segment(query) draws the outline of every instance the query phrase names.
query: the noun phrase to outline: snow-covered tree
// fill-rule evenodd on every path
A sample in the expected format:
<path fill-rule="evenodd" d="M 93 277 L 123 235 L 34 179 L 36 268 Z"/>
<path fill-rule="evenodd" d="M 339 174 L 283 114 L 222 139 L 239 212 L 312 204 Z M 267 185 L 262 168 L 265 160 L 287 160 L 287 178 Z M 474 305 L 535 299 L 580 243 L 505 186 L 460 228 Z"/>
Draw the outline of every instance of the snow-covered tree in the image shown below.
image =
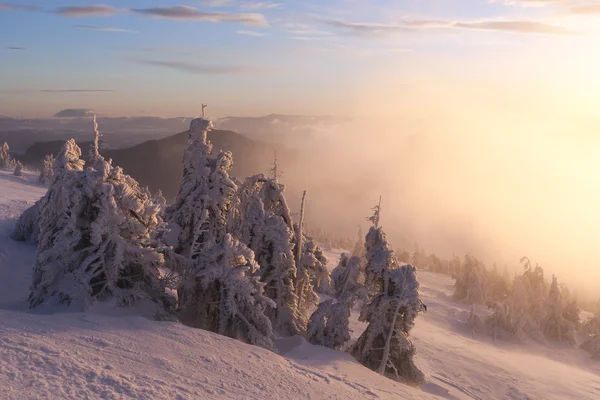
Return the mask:
<path fill-rule="evenodd" d="M 560 341 L 567 341 L 571 343 L 575 343 L 574 332 L 574 324 L 564 318 L 563 314 L 564 306 L 562 297 L 558 285 L 556 276 L 553 275 L 548 297 L 546 301 L 546 316 L 542 323 L 543 331 L 548 338 Z"/>
<path fill-rule="evenodd" d="M 54 179 L 54 164 L 55 160 L 53 155 L 46 155 L 43 160 L 39 178 L 38 180 L 40 184 L 47 185 L 51 184 Z"/>
<path fill-rule="evenodd" d="M 521 276 L 522 281 L 528 295 L 529 313 L 534 320 L 541 321 L 546 317 L 547 308 L 545 304 L 548 293 L 546 281 L 544 277 L 544 271 L 542 267 L 537 264 L 534 267 L 528 257 L 522 257 L 521 262 L 524 268 L 524 272 Z"/>
<path fill-rule="evenodd" d="M 366 257 L 367 261 L 365 269 L 365 287 L 372 293 L 388 292 L 389 276 L 391 272 L 399 267 L 399 263 L 396 258 L 395 254 L 388 242 L 385 234 L 382 228 L 373 226 L 370 229 L 366 237 L 365 245 L 366 249 Z"/>
<path fill-rule="evenodd" d="M 183 323 L 195 327 L 208 330 L 256 345 L 271 349 L 273 345 L 272 338 L 273 334 L 271 322 L 265 313 L 266 309 L 275 307 L 273 301 L 264 295 L 264 285 L 255 274 L 258 268 L 252 250 L 227 233 L 219 243 L 205 249 L 193 260 L 193 266 L 184 277 L 180 291 L 180 316 Z"/>
<path fill-rule="evenodd" d="M 184 171 L 182 183 L 174 204 L 167 208 L 167 219 L 171 233 L 165 237 L 167 244 L 172 245 L 178 253 L 188 257 L 194 257 L 201 249 L 210 247 L 222 240 L 227 232 L 227 221 L 230 214 L 237 187 L 236 183 L 230 178 L 229 174 L 233 165 L 232 153 L 219 153 L 216 157 L 212 156 L 212 145 L 207 139 L 207 131 L 213 127 L 211 121 L 201 118 L 191 120 L 189 132 L 189 146 L 184 155 Z"/>
<path fill-rule="evenodd" d="M 338 266 L 331 272 L 331 280 L 336 298 L 341 298 L 349 294 L 353 295 L 356 299 L 366 300 L 367 293 L 363 284 L 364 280 L 364 277 L 361 270 L 361 259 L 357 256 L 349 256 L 345 253 L 341 253 L 340 260 Z"/>
<path fill-rule="evenodd" d="M 307 336 L 308 340 L 313 344 L 319 345 L 334 349 L 341 349 L 351 338 L 350 334 L 349 321 L 354 300 L 353 295 L 347 295 L 336 300 L 331 299 L 320 303 L 316 311 L 312 314 L 308 325 Z"/>
<path fill-rule="evenodd" d="M 299 301 L 299 308 L 301 312 L 306 313 L 319 304 L 319 297 L 316 292 L 327 294 L 332 294 L 330 275 L 326 265 L 328 261 L 323 252 L 315 243 L 311 237 L 302 234 L 303 238 L 301 242 L 303 249 L 301 255 L 300 262 L 297 266 L 296 281 L 295 280 L 296 291 Z"/>
<path fill-rule="evenodd" d="M 239 187 L 237 204 L 230 222 L 230 231 L 245 244 L 253 250 L 260 267 L 257 273 L 265 284 L 265 294 L 277 304 L 276 308 L 267 312 L 277 332 L 284 335 L 292 335 L 306 330 L 306 317 L 298 311 L 297 297 L 294 290 L 294 281 L 296 273 L 296 268 L 293 251 L 294 245 L 294 239 L 291 229 L 291 215 L 283 193 L 285 187 L 261 174 L 247 178 Z"/>
<path fill-rule="evenodd" d="M 81 151 L 72 139 L 65 143 L 57 159 L 54 172 L 56 177 L 40 204 L 40 212 L 38 246 L 32 286 L 29 299 L 31 308 L 44 304 L 67 304 L 82 310 L 88 309 L 96 300 L 114 299 L 119 306 L 147 305 L 156 317 L 165 318 L 173 302 L 166 294 L 161 284 L 159 269 L 163 262 L 163 257 L 157 250 L 154 232 L 163 225 L 161 208 L 154 203 L 149 192 L 140 188 L 136 181 L 100 157 L 93 169 L 82 170 Z"/>
<path fill-rule="evenodd" d="M 359 362 L 371 369 L 398 381 L 417 385 L 424 380 L 424 375 L 414 364 L 413 357 L 417 350 L 408 337 L 417 314 L 425 309 L 418 292 L 419 286 L 416 273 L 416 268 L 410 265 L 405 265 L 401 267 L 390 269 L 386 268 L 372 269 L 370 273 L 375 275 L 375 279 L 371 278 L 371 282 L 384 280 L 388 283 L 377 282 L 376 287 L 385 288 L 373 296 L 369 302 L 363 306 L 359 320 L 370 324 L 349 351 Z M 377 232 L 381 229 L 372 228 L 371 232 Z M 367 239 L 367 247 L 370 242 L 368 234 Z M 384 261 L 378 265 L 385 266 Z"/>
<path fill-rule="evenodd" d="M 20 161 L 16 161 L 14 170 L 13 175 L 19 177 L 23 177 L 23 165 Z"/>
<path fill-rule="evenodd" d="M 471 304 L 483 304 L 487 297 L 485 292 L 486 284 L 485 279 L 486 275 L 486 271 L 482 263 L 470 255 L 466 255 L 464 264 L 460 268 L 456 275 L 455 290 L 453 296 L 454 300 L 465 302 Z"/>
<path fill-rule="evenodd" d="M 283 176 L 283 172 L 280 167 L 278 158 L 277 154 L 277 150 L 273 150 L 273 161 L 271 169 L 269 171 L 271 174 L 271 179 L 276 182 Z"/>
<path fill-rule="evenodd" d="M 365 249 L 364 236 L 363 231 L 361 226 L 359 226 L 358 229 L 358 233 L 357 240 L 355 243 L 354 248 L 352 254 L 352 256 L 363 257 L 365 256 Z"/>
<path fill-rule="evenodd" d="M 372 222 L 375 228 L 379 227 L 381 212 L 381 208 L 382 196 L 380 196 L 378 204 L 374 207 L 372 209 L 374 214 L 370 217 L 366 219 L 371 222 Z"/>
<path fill-rule="evenodd" d="M 231 218 L 233 234 L 255 252 L 255 258 L 259 265 L 257 274 L 265 285 L 265 295 L 275 302 L 276 307 L 265 311 L 272 321 L 275 331 L 282 335 L 293 335 L 306 331 L 307 316 L 298 310 L 298 298 L 295 292 L 294 283 L 296 275 L 296 268 L 293 251 L 294 245 L 294 238 L 287 221 L 292 221 L 283 193 L 283 186 L 260 174 L 249 178 L 239 187 L 238 196 L 238 204 L 235 211 L 235 218 Z"/>
<path fill-rule="evenodd" d="M 9 145 L 5 142 L 0 148 L 0 169 L 11 169 L 15 168 L 15 160 L 10 156 L 9 149 Z"/>
<path fill-rule="evenodd" d="M 35 204 L 24 211 L 18 219 L 11 237 L 14 240 L 28 242 L 33 244 L 37 243 L 39 232 L 39 217 L 41 200 L 38 200 Z"/>

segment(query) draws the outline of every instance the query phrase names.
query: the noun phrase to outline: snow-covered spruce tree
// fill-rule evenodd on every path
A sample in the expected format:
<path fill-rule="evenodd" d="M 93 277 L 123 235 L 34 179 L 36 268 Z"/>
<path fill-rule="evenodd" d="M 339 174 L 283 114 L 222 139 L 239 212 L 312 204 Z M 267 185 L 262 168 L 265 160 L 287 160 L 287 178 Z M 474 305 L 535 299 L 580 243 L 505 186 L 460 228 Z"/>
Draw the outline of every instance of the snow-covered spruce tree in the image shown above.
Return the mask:
<path fill-rule="evenodd" d="M 564 318 L 563 314 L 564 306 L 563 301 L 557 281 L 557 278 L 553 275 L 548 297 L 546 301 L 546 316 L 542 323 L 544 334 L 551 339 L 561 341 L 566 341 L 572 344 L 575 344 L 574 329 L 574 324 Z"/>
<path fill-rule="evenodd" d="M 345 253 L 342 252 L 338 266 L 331 272 L 331 280 L 334 292 L 336 298 L 341 298 L 349 294 L 353 295 L 354 297 L 366 302 L 367 296 L 366 290 L 363 284 L 364 278 L 361 268 L 361 259 L 357 256 L 349 256 Z"/>
<path fill-rule="evenodd" d="M 275 307 L 266 310 L 276 332 L 282 335 L 287 336 L 305 332 L 307 321 L 307 316 L 298 310 L 298 298 L 294 289 L 294 282 L 296 275 L 296 267 L 293 253 L 294 243 L 293 235 L 287 223 L 292 221 L 283 193 L 284 187 L 266 176 L 260 174 L 248 178 L 238 189 L 238 203 L 234 212 L 235 216 L 231 220 L 233 234 L 254 251 L 255 258 L 259 265 L 257 275 L 265 285 L 265 295 L 275 302 Z"/>
<path fill-rule="evenodd" d="M 363 257 L 365 256 L 365 251 L 364 236 L 363 231 L 361 226 L 359 224 L 358 230 L 358 234 L 352 254 L 352 256 Z"/>
<path fill-rule="evenodd" d="M 341 349 L 351 338 L 350 334 L 349 321 L 354 300 L 353 296 L 349 294 L 336 300 L 331 299 L 320 303 L 316 311 L 311 315 L 307 332 L 307 338 L 312 344 L 319 345 L 334 349 Z"/>
<path fill-rule="evenodd" d="M 14 170 L 13 175 L 19 177 L 23 177 L 23 166 L 21 162 L 20 161 L 16 161 Z"/>
<path fill-rule="evenodd" d="M 362 364 L 375 371 L 398 381 L 416 385 L 424 381 L 424 375 L 415 365 L 413 359 L 416 349 L 408 337 L 417 314 L 425 309 L 418 292 L 419 286 L 415 267 L 407 265 L 397 268 L 389 269 L 384 266 L 389 264 L 381 262 L 382 269 L 370 269 L 370 287 L 385 288 L 372 297 L 368 303 L 363 306 L 359 320 L 369 324 L 366 329 L 349 351 Z M 380 259 L 384 259 L 388 256 L 383 252 L 381 256 L 374 257 Z M 373 227 L 370 232 L 376 232 L 381 230 Z M 369 234 L 366 241 L 369 246 Z M 366 255 L 369 259 L 369 250 Z"/>
<path fill-rule="evenodd" d="M 0 148 L 0 169 L 11 169 L 15 168 L 15 160 L 10 156 L 9 149 L 9 145 L 5 142 Z"/>
<path fill-rule="evenodd" d="M 366 257 L 367 261 L 365 269 L 365 286 L 370 293 L 374 294 L 383 292 L 388 293 L 389 277 L 391 271 L 398 268 L 399 264 L 382 228 L 373 226 L 370 229 L 366 237 L 365 245 L 366 249 Z"/>
<path fill-rule="evenodd" d="M 522 257 L 521 262 L 524 267 L 524 271 L 521 277 L 528 296 L 529 313 L 535 321 L 542 321 L 546 316 L 547 309 L 545 305 L 548 294 L 547 284 L 544 275 L 544 271 L 542 267 L 537 264 L 533 266 L 528 257 Z"/>
<path fill-rule="evenodd" d="M 173 246 L 176 252 L 188 258 L 199 248 L 208 248 L 220 242 L 227 232 L 227 220 L 230 213 L 237 188 L 236 183 L 230 178 L 229 174 L 233 165 L 233 160 L 230 152 L 220 153 L 215 157 L 211 157 L 212 145 L 207 139 L 207 132 L 212 126 L 211 121 L 201 118 L 191 120 L 189 132 L 189 146 L 184 155 L 184 172 L 182 182 L 174 204 L 167 208 L 167 219 L 171 232 L 165 238 L 167 244 Z"/>
<path fill-rule="evenodd" d="M 512 329 L 510 331 L 515 338 L 519 340 L 524 340 L 527 338 L 531 338 L 535 340 L 542 340 L 542 334 L 538 324 L 531 315 L 527 291 L 523 281 L 522 277 L 516 277 L 513 282 L 512 296 L 510 299 L 510 305 Z"/>
<path fill-rule="evenodd" d="M 51 184 L 54 179 L 54 164 L 55 160 L 53 155 L 46 155 L 43 160 L 39 178 L 38 182 L 43 185 L 47 185 Z"/>
<path fill-rule="evenodd" d="M 93 168 L 82 170 L 81 151 L 72 139 L 63 146 L 55 165 L 56 178 L 41 202 L 38 246 L 32 286 L 29 299 L 31 308 L 50 303 L 67 304 L 82 310 L 89 308 L 95 301 L 113 298 L 119 306 L 143 305 L 158 318 L 166 318 L 173 303 L 160 283 L 159 267 L 164 262 L 157 250 L 153 234 L 163 223 L 160 215 L 162 211 L 152 200 L 149 192 L 140 188 L 137 182 L 99 156 Z"/>
<path fill-rule="evenodd" d="M 44 204 L 51 203 L 51 206 L 45 208 L 45 216 L 46 220 L 42 223 L 49 228 L 49 232 L 53 229 L 57 229 L 57 224 L 60 219 L 64 219 L 66 215 L 70 214 L 70 185 L 74 182 L 77 171 L 83 171 L 84 161 L 80 159 L 81 155 L 81 151 L 73 139 L 69 139 L 63 146 L 60 152 L 57 160 L 52 162 L 52 177 L 59 182 L 50 187 L 45 196 L 40 199 L 31 207 L 24 211 L 17 222 L 12 238 L 19 241 L 28 241 L 32 243 L 38 243 L 41 222 L 40 217 L 41 210 Z"/>
<path fill-rule="evenodd" d="M 276 304 L 262 293 L 264 285 L 255 274 L 258 268 L 252 250 L 227 233 L 220 242 L 208 248 L 204 248 L 192 259 L 193 265 L 183 278 L 183 285 L 180 289 L 180 318 L 184 324 L 218 333 L 255 345 L 271 349 L 273 345 L 272 339 L 273 333 L 270 319 L 264 313 L 268 307 L 274 308 Z"/>
<path fill-rule="evenodd" d="M 24 211 L 18 219 L 11 237 L 13 240 L 27 242 L 34 244 L 37 243 L 39 232 L 39 219 L 40 207 L 42 200 L 38 200 L 35 204 Z"/>
<path fill-rule="evenodd" d="M 471 304 L 483 304 L 487 297 L 485 292 L 486 286 L 485 278 L 486 272 L 482 263 L 470 255 L 466 255 L 464 264 L 460 268 L 456 275 L 455 290 L 453 297 L 455 301 L 459 301 Z"/>
<path fill-rule="evenodd" d="M 304 313 L 308 313 L 319 304 L 319 297 L 317 292 L 330 295 L 332 294 L 330 274 L 326 266 L 328 261 L 320 247 L 316 245 L 312 238 L 302 233 L 303 239 L 301 242 L 303 250 L 301 255 L 300 262 L 297 266 L 296 282 L 295 283 L 297 295 L 299 299 L 299 309 Z"/>

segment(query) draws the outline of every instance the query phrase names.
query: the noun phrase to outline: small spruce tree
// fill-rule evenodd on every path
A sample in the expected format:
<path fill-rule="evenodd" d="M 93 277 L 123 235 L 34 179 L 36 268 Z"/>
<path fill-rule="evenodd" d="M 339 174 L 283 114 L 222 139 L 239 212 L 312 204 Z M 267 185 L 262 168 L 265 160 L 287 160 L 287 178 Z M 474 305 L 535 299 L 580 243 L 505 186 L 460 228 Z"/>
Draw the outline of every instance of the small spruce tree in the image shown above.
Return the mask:
<path fill-rule="evenodd" d="M 55 160 L 53 155 L 46 155 L 43 160 L 39 178 L 38 182 L 43 185 L 47 185 L 51 184 L 54 178 L 54 164 Z"/>

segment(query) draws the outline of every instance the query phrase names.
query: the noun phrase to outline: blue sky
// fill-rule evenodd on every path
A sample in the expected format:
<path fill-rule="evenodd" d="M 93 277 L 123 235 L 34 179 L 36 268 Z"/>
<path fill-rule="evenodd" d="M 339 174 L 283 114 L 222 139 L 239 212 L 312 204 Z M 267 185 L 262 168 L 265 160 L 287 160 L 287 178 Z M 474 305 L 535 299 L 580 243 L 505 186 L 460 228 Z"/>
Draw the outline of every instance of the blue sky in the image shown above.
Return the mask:
<path fill-rule="evenodd" d="M 352 111 L 352 104 L 362 104 L 365 92 L 402 91 L 421 82 L 484 79 L 541 79 L 547 75 L 527 75 L 527 67 L 551 59 L 561 49 L 568 53 L 582 48 L 575 56 L 581 56 L 593 37 L 586 30 L 584 39 L 580 28 L 592 25 L 600 10 L 593 1 L 547 0 L 374 0 L 295 1 L 181 0 L 177 1 L 131 0 L 98 2 L 82 0 L 32 0 L 27 2 L 0 2 L 0 114 L 36 116 L 48 116 L 63 108 L 90 108 L 107 115 L 193 115 L 201 102 L 210 102 L 216 114 L 315 113 L 343 114 Z M 560 61 L 553 67 L 561 77 L 568 75 Z M 545 77 L 557 81 L 556 76 Z"/>

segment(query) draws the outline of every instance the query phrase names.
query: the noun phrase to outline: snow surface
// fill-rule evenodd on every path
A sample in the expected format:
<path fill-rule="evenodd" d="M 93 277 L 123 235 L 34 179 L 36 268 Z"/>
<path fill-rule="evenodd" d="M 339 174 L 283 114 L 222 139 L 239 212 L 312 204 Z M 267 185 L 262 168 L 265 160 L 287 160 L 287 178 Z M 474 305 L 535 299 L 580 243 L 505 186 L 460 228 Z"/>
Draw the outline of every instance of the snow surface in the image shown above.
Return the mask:
<path fill-rule="evenodd" d="M 28 312 L 26 302 L 35 255 L 35 246 L 12 241 L 9 236 L 19 214 L 43 195 L 46 188 L 36 185 L 37 176 L 14 177 L 11 170 L 0 172 L 0 399 L 305 399 L 515 399 L 600 399 L 600 365 L 592 362 L 584 351 L 565 347 L 545 347 L 535 344 L 494 343 L 486 336 L 472 336 L 465 324 L 470 308 L 451 302 L 452 280 L 445 276 L 419 271 L 422 297 L 429 311 L 419 316 L 410 335 L 418 350 L 416 362 L 428 378 L 420 390 L 391 381 L 363 367 L 347 354 L 312 345 L 299 337 L 276 340 L 280 355 L 215 334 L 170 322 L 158 322 L 122 313 L 110 317 L 105 308 L 102 313 L 57 313 L 49 315 Z M 355 339 L 366 326 L 357 321 L 357 308 L 351 322 Z M 336 266 L 341 251 L 326 252 L 331 270 Z"/>

